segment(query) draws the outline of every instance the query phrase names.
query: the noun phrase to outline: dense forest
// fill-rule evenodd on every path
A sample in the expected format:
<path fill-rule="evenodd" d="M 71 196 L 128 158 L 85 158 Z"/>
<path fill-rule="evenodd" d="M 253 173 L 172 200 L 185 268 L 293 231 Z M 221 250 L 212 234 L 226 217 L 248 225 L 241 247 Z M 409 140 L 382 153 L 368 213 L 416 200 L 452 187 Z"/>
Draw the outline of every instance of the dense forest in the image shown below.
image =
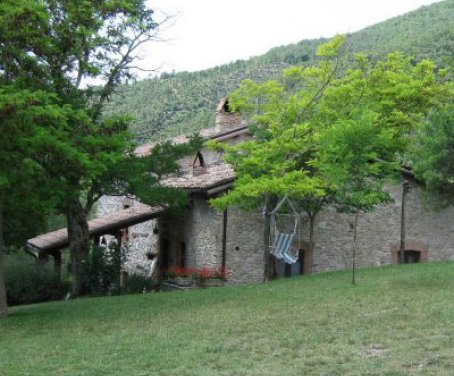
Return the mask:
<path fill-rule="evenodd" d="M 277 77 L 282 70 L 291 65 L 307 64 L 314 60 L 316 47 L 326 39 L 302 40 L 298 43 L 274 48 L 265 54 L 248 60 L 240 60 L 199 72 L 163 73 L 157 78 L 143 80 L 121 87 L 108 106 L 107 111 L 133 114 L 135 119 L 130 126 L 139 143 L 192 132 L 196 130 L 212 126 L 214 117 L 214 110 L 219 100 L 238 87 L 243 79 L 264 80 Z M 385 21 L 348 35 L 348 52 L 363 52 L 374 59 L 382 57 L 389 52 L 399 50 L 411 55 L 417 60 L 428 57 L 442 65 L 452 65 L 454 53 L 454 0 L 448 0 L 420 8 L 404 15 Z"/>

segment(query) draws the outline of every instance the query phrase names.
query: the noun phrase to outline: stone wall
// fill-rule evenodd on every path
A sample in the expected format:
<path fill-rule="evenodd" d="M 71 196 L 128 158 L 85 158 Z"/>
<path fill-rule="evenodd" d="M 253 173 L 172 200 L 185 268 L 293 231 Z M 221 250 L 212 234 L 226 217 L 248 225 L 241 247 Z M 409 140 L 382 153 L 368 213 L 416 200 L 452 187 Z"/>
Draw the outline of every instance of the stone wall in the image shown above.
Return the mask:
<path fill-rule="evenodd" d="M 410 192 L 406 194 L 405 215 L 405 250 L 419 252 L 421 262 L 432 261 L 454 260 L 454 207 L 435 210 L 433 204 L 427 203 L 422 189 L 413 182 Z M 359 216 L 357 232 L 357 247 L 356 264 L 359 268 L 397 263 L 397 252 L 400 246 L 401 228 L 402 184 L 388 187 L 393 202 L 381 205 L 371 213 L 363 213 Z M 229 210 L 229 221 L 227 241 L 227 268 L 232 271 L 232 282 L 247 282 L 260 281 L 263 276 L 263 257 L 261 252 L 263 241 L 263 219 L 261 215 Z M 312 258 L 312 272 L 323 272 L 351 268 L 352 260 L 354 214 L 340 214 L 331 207 L 323 210 L 316 218 L 314 237 L 315 245 Z M 309 237 L 309 220 L 302 216 L 300 238 L 294 240 L 293 247 L 307 248 Z M 278 216 L 278 231 L 292 232 L 294 223 L 292 218 L 287 216 Z M 297 268 L 293 268 L 293 272 L 298 273 Z"/>
<path fill-rule="evenodd" d="M 157 220 L 151 220 L 129 227 L 128 230 L 127 240 L 124 239 L 123 244 L 125 252 L 126 260 L 123 268 L 130 274 L 141 274 L 147 276 L 151 275 L 153 262 L 146 255 L 151 252 L 155 255 L 158 251 L 158 238 L 153 231 L 157 225 Z M 131 207 L 138 203 L 135 201 L 124 197 L 114 196 L 102 196 L 98 205 L 98 215 L 100 216 L 119 211 L 125 208 L 125 205 Z M 112 235 L 105 236 L 108 243 L 113 239 Z"/>
<path fill-rule="evenodd" d="M 159 227 L 162 238 L 161 245 L 161 250 L 169 253 L 169 265 L 179 266 L 180 254 L 183 242 L 186 252 L 185 267 L 194 268 L 217 268 L 222 266 L 223 226 L 224 217 L 223 212 L 210 207 L 206 199 L 199 196 L 194 196 L 191 209 L 181 216 L 166 217 L 159 219 Z M 229 274 L 228 283 L 236 283 L 257 282 L 263 280 L 263 223 L 259 215 L 229 209 L 227 216 L 226 247 L 226 263 L 225 267 Z"/>
<path fill-rule="evenodd" d="M 259 282 L 263 280 L 264 274 L 264 254 L 263 252 L 264 240 L 263 236 L 264 232 L 264 222 L 262 213 L 246 212 L 235 209 L 229 209 L 227 213 L 227 231 L 226 254 L 226 270 L 230 272 L 229 279 L 229 283 L 242 283 Z"/>
<path fill-rule="evenodd" d="M 185 266 L 193 268 L 215 268 L 222 265 L 223 222 L 224 218 L 223 213 L 209 206 L 206 198 L 194 195 L 191 209 L 180 215 L 160 218 L 158 226 L 162 249 L 163 240 L 167 241 L 169 265 L 177 265 L 183 246 L 186 254 Z M 454 206 L 436 211 L 424 202 L 421 189 L 414 183 L 411 191 L 406 194 L 406 249 L 420 252 L 420 261 L 454 260 Z M 362 213 L 359 217 L 357 232 L 357 267 L 378 266 L 396 262 L 400 241 L 402 185 L 389 187 L 390 194 L 394 198 L 394 202 L 381 206 L 371 213 Z M 264 220 L 261 214 L 229 209 L 227 213 L 226 254 L 226 269 L 230 272 L 229 283 L 239 283 L 258 282 L 262 280 L 264 271 L 263 245 Z M 312 272 L 318 272 L 351 268 L 354 214 L 339 214 L 332 208 L 327 208 L 317 215 L 314 234 L 315 246 L 312 258 Z M 130 271 L 137 270 L 149 263 L 145 255 L 148 251 L 157 252 L 158 246 L 158 236 L 152 232 L 156 225 L 156 221 L 150 221 L 130 228 L 130 240 L 127 266 Z M 123 202 L 121 198 L 102 198 L 100 208 L 100 215 L 122 209 Z M 294 247 L 307 248 L 309 219 L 302 217 L 300 239 L 295 240 Z M 292 232 L 294 223 L 291 217 L 282 216 L 278 218 L 279 231 Z"/>
<path fill-rule="evenodd" d="M 420 261 L 431 261 L 454 260 L 454 207 L 450 207 L 440 210 L 435 210 L 431 204 L 425 202 L 423 193 L 420 187 L 413 183 L 410 192 L 406 194 L 405 217 L 405 249 L 420 252 Z M 397 262 L 397 252 L 400 246 L 401 226 L 402 185 L 389 187 L 389 192 L 394 199 L 392 203 L 381 206 L 371 213 L 363 213 L 359 216 L 357 232 L 357 267 L 378 266 Z M 318 215 L 315 228 L 315 247 L 313 255 L 313 271 L 316 272 L 351 268 L 354 214 L 339 214 L 332 208 L 327 208 Z M 304 228 L 304 237 L 308 233 L 306 224 Z"/>
<path fill-rule="evenodd" d="M 161 252 L 168 252 L 169 262 L 169 266 L 183 266 L 178 263 L 183 246 L 186 254 L 184 267 L 193 268 L 215 268 L 220 266 L 222 255 L 220 245 L 222 242 L 222 213 L 210 208 L 206 200 L 194 195 L 191 209 L 179 215 L 167 216 L 159 219 L 159 228 L 161 239 Z M 161 258 L 165 257 L 161 253 Z"/>

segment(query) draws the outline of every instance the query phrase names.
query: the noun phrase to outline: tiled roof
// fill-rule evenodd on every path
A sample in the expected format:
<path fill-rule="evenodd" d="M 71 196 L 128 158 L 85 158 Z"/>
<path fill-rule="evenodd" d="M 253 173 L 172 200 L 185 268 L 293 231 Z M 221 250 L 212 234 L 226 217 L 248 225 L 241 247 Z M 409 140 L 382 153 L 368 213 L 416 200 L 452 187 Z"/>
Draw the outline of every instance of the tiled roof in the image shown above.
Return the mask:
<path fill-rule="evenodd" d="M 220 129 L 217 127 L 208 128 L 200 130 L 199 135 L 202 139 L 208 140 L 211 139 L 224 140 L 230 138 L 235 137 L 239 135 L 248 133 L 248 126 L 243 122 L 245 121 L 237 120 L 234 122 L 239 125 L 232 127 L 229 129 Z M 138 156 L 144 156 L 149 155 L 151 151 L 159 142 L 154 142 L 138 146 L 135 150 L 135 154 Z M 169 139 L 164 141 L 170 141 L 172 144 L 177 145 L 188 143 L 190 139 L 190 137 L 186 135 L 181 135 Z M 238 115 L 228 115 L 233 116 L 239 119 Z"/>
<path fill-rule="evenodd" d="M 219 160 L 203 167 L 194 168 L 188 158 L 180 160 L 181 170 L 180 174 L 167 177 L 160 182 L 164 185 L 194 191 L 203 191 L 210 195 L 210 188 L 219 191 L 220 186 L 222 190 L 235 180 L 235 173 L 232 166 Z M 89 221 L 89 231 L 91 236 L 106 234 L 157 217 L 164 209 L 160 207 L 151 207 L 143 204 L 139 204 L 130 208 L 102 216 Z M 199 134 L 205 140 L 213 139 L 223 141 L 231 139 L 248 133 L 248 128 L 245 122 L 235 113 L 225 113 L 223 109 L 226 100 L 222 100 L 217 109 L 219 117 L 215 127 L 201 130 Z M 63 248 L 68 246 L 68 239 L 67 228 L 34 237 L 27 242 L 28 245 L 42 251 L 49 251 Z M 156 143 L 150 143 L 136 147 L 135 152 L 137 156 L 148 156 Z M 189 136 L 183 135 L 168 140 L 175 144 L 183 144 L 189 142 Z"/>
<path fill-rule="evenodd" d="M 123 228 L 157 217 L 164 209 L 162 206 L 151 207 L 143 204 L 136 204 L 135 206 L 113 213 L 98 217 L 88 222 L 90 235 L 93 236 L 105 234 L 117 231 Z M 69 246 L 67 229 L 65 228 L 59 230 L 40 235 L 27 241 L 27 245 L 42 251 L 49 251 L 66 247 Z"/>
<path fill-rule="evenodd" d="M 163 185 L 191 190 L 204 190 L 227 183 L 232 182 L 235 178 L 235 173 L 233 168 L 231 165 L 224 163 L 220 163 L 209 166 L 200 174 L 195 174 L 191 171 L 180 176 L 173 176 L 161 181 Z"/>

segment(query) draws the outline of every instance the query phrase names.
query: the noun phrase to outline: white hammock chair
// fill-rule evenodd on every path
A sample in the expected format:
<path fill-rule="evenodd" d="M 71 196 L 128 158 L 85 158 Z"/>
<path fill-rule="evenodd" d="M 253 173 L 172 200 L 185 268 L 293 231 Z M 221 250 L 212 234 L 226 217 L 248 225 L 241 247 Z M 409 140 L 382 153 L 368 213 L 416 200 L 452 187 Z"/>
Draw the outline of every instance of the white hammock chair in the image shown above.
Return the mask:
<path fill-rule="evenodd" d="M 295 264 L 299 259 L 298 250 L 293 250 L 291 246 L 296 234 L 297 236 L 298 242 L 300 238 L 299 233 L 300 224 L 298 211 L 295 208 L 293 204 L 286 195 L 276 206 L 273 211 L 270 212 L 270 252 L 273 256 L 287 264 Z M 288 233 L 279 231 L 277 226 L 276 217 L 278 215 L 278 211 L 282 206 L 284 202 L 287 202 L 289 207 L 294 214 L 289 214 L 294 217 L 294 227 L 293 232 Z"/>

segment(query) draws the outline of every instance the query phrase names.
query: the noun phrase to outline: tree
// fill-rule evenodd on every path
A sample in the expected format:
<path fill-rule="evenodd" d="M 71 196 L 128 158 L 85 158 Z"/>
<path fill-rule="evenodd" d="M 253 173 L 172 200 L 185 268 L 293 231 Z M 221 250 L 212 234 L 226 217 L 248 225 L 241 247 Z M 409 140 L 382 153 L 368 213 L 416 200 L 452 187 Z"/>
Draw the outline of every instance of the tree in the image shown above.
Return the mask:
<path fill-rule="evenodd" d="M 311 220 L 310 244 L 313 244 L 313 219 L 325 204 L 335 204 L 343 210 L 367 210 L 388 197 L 382 190 L 383 180 L 392 170 L 392 166 L 401 163 L 408 143 L 406 137 L 417 125 L 422 123 L 432 109 L 452 99 L 451 84 L 444 79 L 444 71 L 438 71 L 434 63 L 424 60 L 415 64 L 401 53 L 389 54 L 386 60 L 373 63 L 362 55 L 355 55 L 348 70 L 340 57 L 344 42 L 344 37 L 337 37 L 318 49 L 319 64 L 308 68 L 296 67 L 284 71 L 281 81 L 271 81 L 262 84 L 248 81 L 230 96 L 231 107 L 241 112 L 250 119 L 253 138 L 250 142 L 231 147 L 225 145 L 226 160 L 234 165 L 238 176 L 233 190 L 213 201 L 214 205 L 222 208 L 233 205 L 249 208 L 264 202 L 272 195 L 287 195 L 304 206 Z"/>
<path fill-rule="evenodd" d="M 237 179 L 233 190 L 226 195 L 212 201 L 213 205 L 220 208 L 237 205 L 247 210 L 265 203 L 265 213 L 271 212 L 277 196 L 288 196 L 307 212 L 309 219 L 309 247 L 307 251 L 310 255 L 314 246 L 313 238 L 316 215 L 329 200 L 329 187 L 325 185 L 313 163 L 317 133 L 317 115 L 314 110 L 323 93 L 335 78 L 341 68 L 339 53 L 343 46 L 344 37 L 340 36 L 319 47 L 317 54 L 320 60 L 317 66 L 305 69 L 294 67 L 284 71 L 282 82 L 274 81 L 258 83 L 248 80 L 230 96 L 231 107 L 249 118 L 254 139 L 233 147 L 218 145 L 226 151 L 226 161 L 232 163 L 237 173 Z M 270 217 L 266 215 L 264 239 L 265 279 L 270 276 L 268 246 Z"/>
<path fill-rule="evenodd" d="M 336 122 L 320 136 L 320 145 L 315 162 L 320 171 L 323 178 L 331 188 L 333 195 L 331 201 L 340 213 L 354 213 L 352 257 L 352 283 L 355 284 L 355 275 L 357 244 L 357 229 L 359 214 L 363 212 L 371 212 L 378 204 L 390 201 L 390 196 L 384 188 L 384 180 L 395 174 L 400 168 L 395 162 L 379 159 L 380 152 L 389 148 L 393 144 L 392 135 L 388 132 L 374 125 L 374 114 L 364 108 L 349 119 Z"/>
<path fill-rule="evenodd" d="M 127 127 L 130 118 L 126 116 L 105 116 L 102 110 L 117 86 L 125 79 L 131 78 L 138 48 L 154 38 L 159 26 L 154 18 L 153 11 L 147 8 L 143 0 L 122 0 L 82 2 L 71 0 L 26 0 L 19 3 L 13 0 L 5 0 L 0 5 L 0 86 L 19 94 L 26 90 L 33 94 L 37 92 L 45 93 L 56 118 L 53 126 L 39 121 L 36 137 L 29 140 L 34 146 L 24 155 L 21 149 L 17 151 L 17 158 L 21 160 L 26 156 L 38 166 L 48 188 L 47 194 L 51 199 L 53 207 L 66 216 L 74 281 L 74 292 L 76 296 L 82 294 L 81 269 L 90 249 L 87 217 L 95 202 L 105 193 L 135 194 L 151 204 L 157 203 L 170 205 L 183 200 L 184 194 L 159 185 L 159 175 L 177 170 L 175 159 L 188 151 L 192 145 L 186 145 L 173 148 L 167 144 L 156 148 L 151 155 L 145 158 L 138 158 L 133 154 L 134 144 Z M 24 142 L 23 136 L 19 133 L 12 144 Z M 34 180 L 35 171 L 27 176 Z M 97 82 L 97 86 L 91 86 L 90 81 Z"/>
<path fill-rule="evenodd" d="M 50 187 L 41 167 L 32 157 L 41 150 L 51 147 L 54 140 L 52 136 L 53 130 L 61 127 L 66 115 L 63 108 L 52 104 L 52 97 L 45 92 L 21 90 L 3 86 L 0 90 L 0 126 L 2 137 L 0 137 L 0 315 L 6 315 L 7 311 L 3 271 L 3 256 L 5 245 L 4 239 L 5 219 L 5 213 L 11 214 L 12 209 L 32 212 L 43 211 L 50 203 L 48 194 Z"/>
<path fill-rule="evenodd" d="M 438 205 L 443 204 L 452 203 L 454 196 L 454 109 L 449 106 L 431 114 L 427 122 L 423 123 L 415 133 L 411 156 L 412 168 L 417 178 L 424 182 L 428 192 L 436 193 L 443 200 L 438 200 Z"/>

